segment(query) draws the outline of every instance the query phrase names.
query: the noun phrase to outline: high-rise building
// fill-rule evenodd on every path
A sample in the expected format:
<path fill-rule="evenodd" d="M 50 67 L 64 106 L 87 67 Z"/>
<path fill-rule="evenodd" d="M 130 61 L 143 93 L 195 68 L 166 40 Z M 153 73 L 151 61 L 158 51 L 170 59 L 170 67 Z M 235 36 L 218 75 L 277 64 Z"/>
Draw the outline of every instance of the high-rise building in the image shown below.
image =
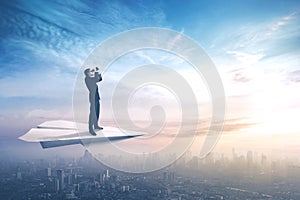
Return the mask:
<path fill-rule="evenodd" d="M 73 184 L 74 180 L 73 179 L 73 174 L 70 174 L 67 176 L 68 180 L 67 178 L 68 182 L 69 185 Z"/>
<path fill-rule="evenodd" d="M 60 189 L 59 179 L 57 178 L 56 177 L 54 184 L 55 190 L 57 193 Z"/>
<path fill-rule="evenodd" d="M 63 190 L 64 188 L 64 171 L 62 170 L 57 170 L 57 179 L 59 182 L 59 190 Z"/>
<path fill-rule="evenodd" d="M 47 169 L 47 176 L 50 177 L 51 175 L 51 168 L 49 166 Z"/>
<path fill-rule="evenodd" d="M 18 169 L 17 174 L 17 179 L 20 180 L 22 179 L 22 175 L 20 169 Z"/>
<path fill-rule="evenodd" d="M 104 173 L 100 173 L 99 176 L 99 182 L 100 184 L 104 184 L 104 180 L 105 182 L 104 178 L 105 180 L 105 174 Z"/>
<path fill-rule="evenodd" d="M 253 152 L 252 151 L 248 151 L 247 154 L 247 169 L 248 175 L 252 175 L 253 173 L 253 162 L 254 164 L 253 159 Z"/>
<path fill-rule="evenodd" d="M 248 151 L 247 154 L 247 163 L 248 167 L 252 165 L 253 163 L 253 155 L 252 151 Z"/>
<path fill-rule="evenodd" d="M 163 174 L 163 180 L 166 181 L 167 180 L 168 174 L 169 173 L 165 172 Z"/>
<path fill-rule="evenodd" d="M 104 172 L 107 179 L 110 177 L 109 174 L 109 170 L 107 169 L 106 168 L 105 172 Z"/>
<path fill-rule="evenodd" d="M 233 162 L 236 162 L 237 161 L 237 157 L 238 157 L 236 153 L 234 148 L 232 148 L 232 158 Z"/>

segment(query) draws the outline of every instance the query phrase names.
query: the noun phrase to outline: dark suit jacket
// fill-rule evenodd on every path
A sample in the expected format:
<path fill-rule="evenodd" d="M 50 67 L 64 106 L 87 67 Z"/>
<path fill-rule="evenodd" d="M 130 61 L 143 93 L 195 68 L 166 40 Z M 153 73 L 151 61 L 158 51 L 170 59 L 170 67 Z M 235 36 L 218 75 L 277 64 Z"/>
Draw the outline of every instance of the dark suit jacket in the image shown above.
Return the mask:
<path fill-rule="evenodd" d="M 86 76 L 85 78 L 85 82 L 87 87 L 89 91 L 89 100 L 90 102 L 94 102 L 94 100 L 99 100 L 100 98 L 98 91 L 97 81 L 98 82 L 102 81 L 102 75 L 97 72 L 95 72 L 95 76 L 93 77 Z"/>

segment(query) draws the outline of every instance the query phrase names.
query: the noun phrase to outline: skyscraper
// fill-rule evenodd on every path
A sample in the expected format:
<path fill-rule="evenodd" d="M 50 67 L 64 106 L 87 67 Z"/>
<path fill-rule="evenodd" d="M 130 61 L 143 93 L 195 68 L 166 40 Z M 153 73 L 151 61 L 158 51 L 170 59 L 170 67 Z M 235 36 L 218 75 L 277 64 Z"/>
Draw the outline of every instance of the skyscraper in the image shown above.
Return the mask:
<path fill-rule="evenodd" d="M 51 168 L 49 166 L 47 169 L 47 176 L 50 177 L 51 175 Z"/>
<path fill-rule="evenodd" d="M 59 183 L 59 190 L 63 190 L 64 188 L 64 171 L 62 170 L 57 170 L 57 179 Z"/>
<path fill-rule="evenodd" d="M 17 175 L 18 176 L 16 176 L 18 180 L 21 180 L 22 178 L 22 176 L 20 168 L 18 168 Z"/>
<path fill-rule="evenodd" d="M 54 184 L 55 190 L 57 193 L 60 189 L 59 179 L 57 178 L 56 177 Z"/>

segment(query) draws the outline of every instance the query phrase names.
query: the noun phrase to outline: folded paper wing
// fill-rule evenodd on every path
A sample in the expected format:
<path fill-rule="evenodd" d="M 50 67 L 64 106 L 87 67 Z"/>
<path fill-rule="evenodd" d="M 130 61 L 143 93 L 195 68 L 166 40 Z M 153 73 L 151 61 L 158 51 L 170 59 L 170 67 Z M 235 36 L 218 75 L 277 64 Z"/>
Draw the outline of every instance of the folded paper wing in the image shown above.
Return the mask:
<path fill-rule="evenodd" d="M 18 138 L 22 140 L 28 142 L 39 142 L 43 148 L 49 148 L 69 145 L 78 144 L 86 144 L 100 142 L 107 142 L 127 139 L 139 136 L 145 135 L 145 133 L 139 133 L 132 131 L 126 131 L 113 127 L 106 127 L 102 130 L 96 130 L 97 135 L 95 136 L 91 135 L 88 130 L 88 125 L 83 123 L 76 123 L 71 121 L 59 120 L 53 121 L 47 121 L 39 125 L 35 128 L 33 128 L 25 134 Z"/>

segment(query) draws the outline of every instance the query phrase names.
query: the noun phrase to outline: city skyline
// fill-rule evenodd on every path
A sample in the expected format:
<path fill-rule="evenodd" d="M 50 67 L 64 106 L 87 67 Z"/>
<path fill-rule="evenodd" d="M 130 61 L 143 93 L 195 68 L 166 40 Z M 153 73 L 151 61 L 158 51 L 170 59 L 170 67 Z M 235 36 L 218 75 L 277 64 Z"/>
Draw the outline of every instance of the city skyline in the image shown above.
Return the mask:
<path fill-rule="evenodd" d="M 204 159 L 200 159 L 188 152 L 173 164 L 163 169 L 153 172 L 140 174 L 119 172 L 100 163 L 95 159 L 86 151 L 82 157 L 65 159 L 66 158 L 57 157 L 50 159 L 41 159 L 0 161 L 0 180 L 1 188 L 0 193 L 2 197 L 9 198 L 22 198 L 26 197 L 42 199 L 84 199 L 88 198 L 99 199 L 109 198 L 128 199 L 139 199 L 143 198 L 164 199 L 172 198 L 181 199 L 206 199 L 210 198 L 221 199 L 234 199 L 238 198 L 243 199 L 247 198 L 254 199 L 276 199 L 299 198 L 298 192 L 300 165 L 291 160 L 284 159 L 274 160 L 263 154 L 259 154 L 255 153 L 250 150 L 246 153 L 241 153 L 232 149 L 231 156 L 218 155 L 213 153 L 208 156 Z M 15 193 L 10 190 L 22 188 L 21 192 Z M 157 157 L 152 162 L 158 162 L 159 158 Z M 15 186 L 10 189 L 10 185 Z M 4 188 L 1 184 L 5 184 Z"/>

